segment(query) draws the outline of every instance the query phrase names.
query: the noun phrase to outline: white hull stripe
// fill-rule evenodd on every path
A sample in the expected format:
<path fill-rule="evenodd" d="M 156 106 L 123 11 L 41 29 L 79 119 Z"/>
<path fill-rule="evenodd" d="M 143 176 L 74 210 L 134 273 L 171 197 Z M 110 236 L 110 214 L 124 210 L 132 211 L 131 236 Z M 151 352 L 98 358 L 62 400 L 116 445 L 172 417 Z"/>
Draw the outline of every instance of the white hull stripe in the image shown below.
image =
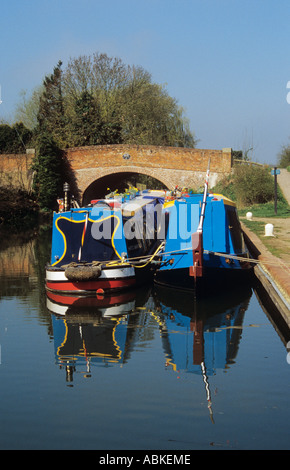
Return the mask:
<path fill-rule="evenodd" d="M 134 267 L 125 267 L 127 268 L 109 269 L 103 269 L 98 279 L 119 279 L 124 278 L 131 277 L 135 276 L 135 272 Z M 57 271 L 49 270 L 50 269 L 46 270 L 46 280 L 49 281 L 68 281 L 64 271 Z"/>

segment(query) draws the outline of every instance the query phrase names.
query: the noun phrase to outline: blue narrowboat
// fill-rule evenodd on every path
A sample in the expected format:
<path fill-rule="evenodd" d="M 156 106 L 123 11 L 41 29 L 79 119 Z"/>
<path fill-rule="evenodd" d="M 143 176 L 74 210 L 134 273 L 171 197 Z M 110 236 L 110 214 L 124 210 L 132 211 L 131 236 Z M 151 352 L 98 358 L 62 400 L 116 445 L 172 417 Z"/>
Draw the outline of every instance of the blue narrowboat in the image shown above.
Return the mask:
<path fill-rule="evenodd" d="M 195 290 L 197 293 L 217 288 L 226 287 L 231 283 L 236 283 L 242 280 L 248 280 L 251 267 L 248 251 L 244 241 L 241 227 L 235 203 L 229 199 L 219 194 L 208 194 L 206 190 L 204 194 L 186 194 L 182 197 L 164 203 L 163 209 L 165 221 L 165 242 L 160 257 L 161 263 L 154 275 L 154 279 L 157 284 L 172 286 L 176 288 Z"/>
<path fill-rule="evenodd" d="M 159 250 L 162 242 L 158 237 L 158 219 L 156 207 L 162 207 L 164 192 L 147 190 L 124 196 L 113 197 L 92 201 L 87 207 L 69 207 L 67 202 L 69 198 L 65 192 L 65 201 L 58 212 L 53 213 L 52 244 L 50 264 L 46 266 L 46 291 L 68 294 L 90 295 L 111 293 L 134 286 L 150 278 L 153 267 L 151 261 Z"/>

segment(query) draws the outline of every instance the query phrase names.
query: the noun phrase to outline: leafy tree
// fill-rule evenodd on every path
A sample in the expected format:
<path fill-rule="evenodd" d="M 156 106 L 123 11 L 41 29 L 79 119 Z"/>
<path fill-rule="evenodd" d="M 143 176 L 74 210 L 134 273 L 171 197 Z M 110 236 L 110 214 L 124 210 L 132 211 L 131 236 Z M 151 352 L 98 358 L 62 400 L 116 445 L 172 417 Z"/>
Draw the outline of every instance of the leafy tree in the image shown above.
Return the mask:
<path fill-rule="evenodd" d="M 196 143 L 194 135 L 191 131 L 183 110 L 174 98 L 170 97 L 164 86 L 152 82 L 152 76 L 141 67 L 130 66 L 126 65 L 118 58 L 111 58 L 104 54 L 96 53 L 91 56 L 81 56 L 70 60 L 66 68 L 62 72 L 62 63 L 59 61 L 52 74 L 45 77 L 39 101 L 39 107 L 37 115 L 37 132 L 47 132 L 51 134 L 57 145 L 61 148 L 83 145 L 129 143 L 148 145 L 162 145 L 194 147 Z M 31 99 L 18 108 L 18 112 L 23 116 L 26 109 L 30 114 L 32 123 L 35 113 L 35 104 L 39 95 L 35 90 Z"/>
<path fill-rule="evenodd" d="M 32 138 L 32 132 L 24 126 L 25 125 L 21 122 L 19 123 L 15 123 L 12 127 L 7 124 L 0 124 L 0 153 L 25 153 L 26 148 L 30 145 Z"/>
<path fill-rule="evenodd" d="M 69 62 L 63 78 L 63 87 L 67 112 L 73 122 L 75 118 L 75 104 L 86 91 L 91 97 L 97 99 L 99 114 L 103 129 L 103 138 L 102 143 L 128 143 L 160 145 L 173 145 L 195 147 L 195 139 L 189 128 L 188 122 L 185 118 L 183 109 L 177 105 L 177 101 L 170 97 L 163 86 L 152 83 L 151 75 L 141 67 L 132 67 L 124 65 L 120 59 L 110 58 L 105 54 L 95 54 L 91 57 L 82 56 Z"/>
<path fill-rule="evenodd" d="M 74 145 L 77 146 L 92 145 L 100 143 L 101 126 L 101 122 L 99 110 L 96 102 L 92 96 L 88 91 L 84 91 L 79 98 L 75 101 L 75 116 L 72 122 L 72 128 L 74 139 Z"/>
<path fill-rule="evenodd" d="M 105 123 L 101 115 L 101 110 L 96 98 L 93 97 L 88 91 L 84 91 L 75 103 L 75 115 L 71 122 L 72 135 L 72 139 L 74 146 L 95 145 L 101 144 L 120 143 L 121 139 L 121 128 L 113 119 L 111 123 Z"/>
<path fill-rule="evenodd" d="M 46 133 L 41 133 L 39 136 L 36 147 L 36 157 L 34 162 L 33 169 L 35 171 L 34 184 L 34 190 L 39 204 L 42 209 L 54 209 L 56 206 L 58 193 L 60 195 L 62 181 L 61 180 L 61 173 L 62 165 L 61 152 L 50 134 Z"/>
<path fill-rule="evenodd" d="M 7 124 L 3 124 L 1 125 L 0 126 L 0 149 L 1 153 L 10 153 L 15 139 L 15 135 L 11 127 Z M 13 149 L 12 152 L 14 151 Z"/>
<path fill-rule="evenodd" d="M 17 104 L 16 108 L 15 117 L 17 122 L 23 122 L 26 128 L 32 131 L 37 127 L 38 123 L 37 117 L 39 110 L 39 104 L 40 98 L 44 91 L 43 85 L 37 87 L 32 91 L 31 96 L 27 96 L 27 92 L 23 89 L 20 93 L 20 97 L 21 101 Z"/>
<path fill-rule="evenodd" d="M 283 168 L 287 168 L 290 164 L 290 146 L 286 147 L 284 146 L 282 149 L 282 150 L 278 157 L 278 166 L 282 167 Z"/>
<path fill-rule="evenodd" d="M 15 133 L 15 150 L 19 152 L 17 153 L 22 153 L 26 151 L 26 148 L 30 147 L 32 145 L 33 135 L 32 131 L 26 128 L 22 122 L 16 122 L 12 127 L 12 129 Z"/>
<path fill-rule="evenodd" d="M 62 71 L 61 69 L 62 63 L 60 60 L 54 69 L 53 74 L 45 77 L 43 84 L 44 91 L 40 97 L 38 114 L 37 116 L 39 131 L 45 133 L 49 132 L 57 144 L 61 147 L 66 146 L 66 139 L 65 135 L 66 131 L 66 121 L 62 90 Z"/>
<path fill-rule="evenodd" d="M 94 122 L 99 123 L 97 144 L 107 144 L 122 143 L 121 98 L 123 88 L 126 81 L 126 68 L 122 63 L 120 59 L 114 59 L 110 58 L 105 54 L 95 54 L 91 57 L 81 56 L 75 59 L 71 59 L 64 73 L 64 79 L 63 83 L 67 116 L 69 121 L 77 126 L 79 118 L 76 115 L 76 108 L 86 96 L 90 96 L 91 103 L 96 113 L 95 120 L 92 109 L 90 116 Z M 75 140 L 75 136 L 71 135 L 69 139 L 69 145 L 76 145 Z"/>

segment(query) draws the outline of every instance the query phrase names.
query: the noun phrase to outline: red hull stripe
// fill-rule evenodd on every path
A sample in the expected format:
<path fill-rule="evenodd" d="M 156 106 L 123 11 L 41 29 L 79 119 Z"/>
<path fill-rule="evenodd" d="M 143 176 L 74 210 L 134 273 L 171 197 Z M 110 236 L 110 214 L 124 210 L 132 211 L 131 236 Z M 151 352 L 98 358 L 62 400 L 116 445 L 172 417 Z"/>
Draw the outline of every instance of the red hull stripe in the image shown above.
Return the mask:
<path fill-rule="evenodd" d="M 74 296 L 70 295 L 64 295 L 60 293 L 54 293 L 48 291 L 46 295 L 49 299 L 58 304 L 68 306 L 77 303 L 77 306 L 83 306 L 87 307 L 92 306 L 107 306 L 114 305 L 118 303 L 122 303 L 127 302 L 134 299 L 134 294 L 130 291 L 125 291 L 127 292 L 119 295 L 115 294 L 110 296 L 96 295 L 96 297 L 77 296 L 77 292 Z"/>
<path fill-rule="evenodd" d="M 82 291 L 96 291 L 99 289 L 114 289 L 126 287 L 134 285 L 136 281 L 135 278 L 128 278 L 121 280 L 118 279 L 114 280 L 109 280 L 87 281 L 74 283 L 70 282 L 45 282 L 48 289 L 56 291 L 75 291 L 73 292 Z"/>

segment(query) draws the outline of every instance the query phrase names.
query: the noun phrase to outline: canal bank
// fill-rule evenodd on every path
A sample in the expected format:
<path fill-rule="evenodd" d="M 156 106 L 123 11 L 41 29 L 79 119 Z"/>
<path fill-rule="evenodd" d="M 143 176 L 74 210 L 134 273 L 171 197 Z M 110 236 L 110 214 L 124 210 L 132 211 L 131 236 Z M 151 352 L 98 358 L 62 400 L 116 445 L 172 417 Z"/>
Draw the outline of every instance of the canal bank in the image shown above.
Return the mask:
<path fill-rule="evenodd" d="M 254 272 L 255 276 L 264 289 L 266 295 L 280 313 L 284 321 L 290 329 L 290 268 L 289 264 L 278 258 L 271 253 L 262 242 L 260 238 L 241 222 L 245 240 L 251 255 L 257 262 L 254 267 Z"/>

